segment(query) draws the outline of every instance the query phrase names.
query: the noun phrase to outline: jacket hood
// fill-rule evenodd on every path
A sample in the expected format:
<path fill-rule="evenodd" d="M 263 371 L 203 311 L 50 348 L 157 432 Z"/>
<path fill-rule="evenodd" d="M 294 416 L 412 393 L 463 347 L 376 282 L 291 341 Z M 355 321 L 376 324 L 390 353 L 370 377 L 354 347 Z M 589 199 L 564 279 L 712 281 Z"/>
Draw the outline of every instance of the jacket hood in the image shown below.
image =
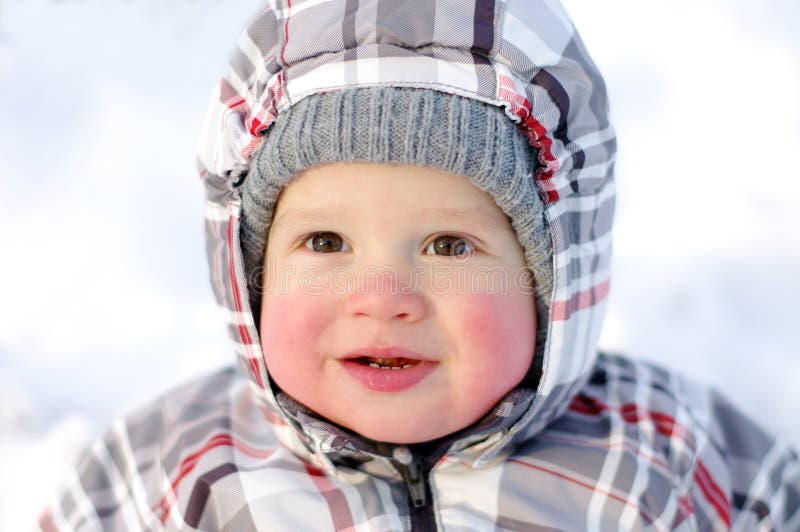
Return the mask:
<path fill-rule="evenodd" d="M 355 3 L 280 0 L 261 11 L 245 31 L 212 98 L 199 146 L 199 169 L 205 185 L 207 249 L 211 281 L 243 369 L 265 407 L 265 415 L 285 445 L 323 467 L 330 467 L 329 454 L 359 444 L 335 427 L 310 415 L 283 394 L 273 394 L 248 296 L 239 238 L 241 199 L 239 186 L 246 177 L 251 159 L 276 116 L 307 96 L 328 91 L 371 86 L 402 86 L 424 88 L 460 95 L 501 107 L 538 149 L 539 165 L 534 177 L 543 200 L 553 248 L 553 287 L 541 379 L 533 397 L 514 391 L 495 410 L 505 423 L 475 427 L 450 445 L 450 453 L 477 466 L 489 460 L 515 441 L 531 438 L 562 413 L 587 379 L 594 364 L 609 286 L 610 238 L 614 204 L 613 165 L 616 146 L 614 131 L 608 120 L 608 107 L 604 82 L 561 4 L 555 0 L 475 0 L 460 3 L 457 10 L 447 1 L 368 0 Z"/>

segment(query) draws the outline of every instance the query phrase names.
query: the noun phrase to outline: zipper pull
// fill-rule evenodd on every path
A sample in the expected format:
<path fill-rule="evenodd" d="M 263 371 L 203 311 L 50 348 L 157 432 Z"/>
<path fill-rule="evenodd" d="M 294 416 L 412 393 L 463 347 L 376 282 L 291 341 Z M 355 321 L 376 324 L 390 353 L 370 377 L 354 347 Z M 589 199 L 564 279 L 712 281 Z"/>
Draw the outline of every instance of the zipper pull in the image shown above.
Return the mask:
<path fill-rule="evenodd" d="M 423 507 L 427 504 L 426 495 L 425 479 L 420 473 L 420 468 L 417 461 L 408 448 L 404 446 L 397 446 L 393 452 L 393 457 L 402 467 L 398 468 L 405 481 L 412 503 L 415 508 L 419 508 Z"/>

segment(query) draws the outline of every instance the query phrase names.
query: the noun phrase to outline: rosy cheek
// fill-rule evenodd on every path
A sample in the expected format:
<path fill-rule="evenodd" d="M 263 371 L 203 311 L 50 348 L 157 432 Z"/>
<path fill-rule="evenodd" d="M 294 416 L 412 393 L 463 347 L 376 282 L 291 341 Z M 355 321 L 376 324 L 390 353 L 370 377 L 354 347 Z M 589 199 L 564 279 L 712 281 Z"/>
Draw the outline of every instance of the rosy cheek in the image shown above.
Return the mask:
<path fill-rule="evenodd" d="M 478 345 L 488 347 L 502 340 L 499 334 L 503 318 L 496 296 L 484 294 L 470 295 L 463 305 L 463 312 L 464 334 L 469 336 Z"/>
<path fill-rule="evenodd" d="M 310 349 L 314 340 L 320 337 L 325 328 L 330 322 L 330 305 L 325 304 L 326 297 L 299 293 L 277 294 L 273 293 L 266 296 L 263 301 L 262 307 L 261 324 L 262 348 L 267 356 L 282 354 L 291 355 L 298 350 L 306 350 Z"/>
<path fill-rule="evenodd" d="M 459 317 L 463 324 L 460 331 L 463 348 L 473 352 L 472 364 L 488 374 L 495 375 L 509 373 L 512 380 L 517 373 L 527 371 L 531 361 L 535 342 L 536 323 L 533 296 L 514 294 L 505 295 L 495 294 L 470 294 L 458 306 L 463 309 Z"/>

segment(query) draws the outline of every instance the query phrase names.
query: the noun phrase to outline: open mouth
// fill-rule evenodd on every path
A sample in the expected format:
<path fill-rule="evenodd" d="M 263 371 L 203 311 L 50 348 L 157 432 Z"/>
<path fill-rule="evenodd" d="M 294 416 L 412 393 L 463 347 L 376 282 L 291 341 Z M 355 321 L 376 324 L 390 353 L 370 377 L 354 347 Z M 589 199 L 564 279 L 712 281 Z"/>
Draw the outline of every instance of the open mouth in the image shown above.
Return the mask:
<path fill-rule="evenodd" d="M 415 386 L 428 377 L 439 365 L 438 361 L 428 359 L 425 355 L 403 348 L 395 348 L 370 347 L 354 350 L 344 356 L 340 361 L 344 370 L 358 382 L 371 391 L 376 392 L 400 392 Z"/>
<path fill-rule="evenodd" d="M 406 358 L 386 358 L 362 356 L 352 359 L 356 363 L 377 369 L 388 370 L 399 370 L 411 368 L 421 362 L 418 360 Z"/>

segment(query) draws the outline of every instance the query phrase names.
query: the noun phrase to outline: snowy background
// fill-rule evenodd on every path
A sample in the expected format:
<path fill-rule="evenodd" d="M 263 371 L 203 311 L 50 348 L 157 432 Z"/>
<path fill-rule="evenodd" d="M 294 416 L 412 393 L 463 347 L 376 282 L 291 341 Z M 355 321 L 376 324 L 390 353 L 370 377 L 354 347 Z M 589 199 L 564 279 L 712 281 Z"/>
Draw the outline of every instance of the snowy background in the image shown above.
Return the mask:
<path fill-rule="evenodd" d="M 207 281 L 202 232 L 202 189 L 195 175 L 194 147 L 207 100 L 228 55 L 258 0 L 0 0 L 0 399 L 0 530 L 26 529 L 81 447 L 115 417 L 165 389 L 234 360 Z M 642 2 L 638 0 L 564 0 L 608 82 L 619 140 L 615 276 L 602 346 L 655 360 L 718 387 L 769 429 L 800 446 L 800 365 L 797 303 L 800 299 L 800 182 L 796 156 L 800 147 L 800 5 L 794 0 L 751 2 L 728 0 Z"/>

